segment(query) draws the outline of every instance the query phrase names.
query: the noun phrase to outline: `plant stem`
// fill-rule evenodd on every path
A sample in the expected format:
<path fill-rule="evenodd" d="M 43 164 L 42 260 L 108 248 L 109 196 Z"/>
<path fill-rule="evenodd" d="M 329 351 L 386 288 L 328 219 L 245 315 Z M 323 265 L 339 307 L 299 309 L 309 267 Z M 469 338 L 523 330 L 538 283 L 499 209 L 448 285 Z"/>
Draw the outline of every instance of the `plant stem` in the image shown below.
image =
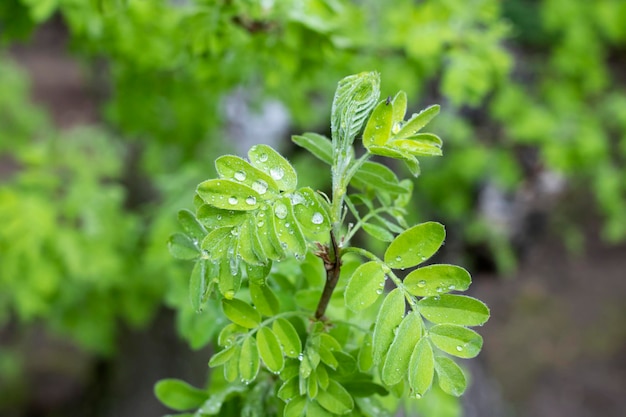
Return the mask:
<path fill-rule="evenodd" d="M 323 260 L 326 272 L 326 282 L 315 313 L 315 318 L 319 320 L 323 317 L 333 292 L 339 279 L 341 267 L 341 256 L 339 247 L 333 229 L 330 233 L 331 241 L 330 256 Z"/>

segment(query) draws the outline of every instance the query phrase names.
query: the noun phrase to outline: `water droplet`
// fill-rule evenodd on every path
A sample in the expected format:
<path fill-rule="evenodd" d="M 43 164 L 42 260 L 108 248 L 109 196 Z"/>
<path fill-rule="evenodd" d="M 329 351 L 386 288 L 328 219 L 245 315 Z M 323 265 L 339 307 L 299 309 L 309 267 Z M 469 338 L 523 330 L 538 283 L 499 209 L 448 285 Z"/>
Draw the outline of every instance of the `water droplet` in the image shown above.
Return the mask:
<path fill-rule="evenodd" d="M 246 173 L 242 171 L 236 171 L 234 175 L 234 179 L 241 182 L 242 180 L 243 182 L 246 178 Z"/>
<path fill-rule="evenodd" d="M 301 361 L 303 360 L 303 355 L 304 354 L 300 353 L 297 358 L 300 362 Z"/>
<path fill-rule="evenodd" d="M 257 224 L 258 227 L 260 228 L 264 226 L 264 222 L 263 221 L 259 221 Z"/>
<path fill-rule="evenodd" d="M 322 214 L 318 212 L 315 212 L 312 217 L 311 220 L 312 223 L 318 225 L 322 223 L 324 219 Z"/>
<path fill-rule="evenodd" d="M 420 280 L 418 283 L 418 287 L 422 288 L 426 286 L 426 281 L 424 280 Z"/>
<path fill-rule="evenodd" d="M 289 351 L 289 355 L 293 356 L 294 354 L 295 356 L 296 351 L 295 353 L 295 349 L 294 351 L 293 349 Z"/>
<path fill-rule="evenodd" d="M 422 395 L 418 393 L 415 393 L 414 396 L 416 399 L 421 399 L 422 397 Z"/>
<path fill-rule="evenodd" d="M 219 222 L 222 218 L 222 215 L 219 215 L 219 213 L 216 217 Z"/>
<path fill-rule="evenodd" d="M 266 162 L 268 159 L 268 154 L 266 153 L 262 153 L 261 155 L 260 153 L 258 160 L 261 162 Z"/>
<path fill-rule="evenodd" d="M 383 293 L 383 289 L 378 289 L 377 288 L 376 293 L 380 295 L 381 294 Z"/>
<path fill-rule="evenodd" d="M 284 171 L 282 167 L 272 167 L 270 170 L 270 176 L 275 180 L 281 180 L 284 176 Z"/>
<path fill-rule="evenodd" d="M 285 222 L 285 227 L 289 228 L 291 226 L 289 222 L 287 222 L 286 224 Z"/>
<path fill-rule="evenodd" d="M 290 198 L 293 206 L 294 205 L 303 204 L 305 201 L 303 196 L 297 193 L 294 193 L 290 195 Z"/>
<path fill-rule="evenodd" d="M 401 256 L 397 256 L 395 259 L 396 262 L 400 262 L 402 260 Z"/>
<path fill-rule="evenodd" d="M 457 351 L 461 352 L 463 350 L 463 346 L 459 345 L 457 345 L 456 348 Z"/>
<path fill-rule="evenodd" d="M 439 301 L 440 300 L 440 296 L 435 296 L 432 298 L 436 301 Z"/>
<path fill-rule="evenodd" d="M 233 196 L 228 199 L 229 204 L 234 205 L 236 205 L 238 202 L 238 198 Z"/>
<path fill-rule="evenodd" d="M 248 205 L 252 205 L 256 204 L 256 198 L 254 196 L 250 196 L 246 198 L 246 202 Z"/>
<path fill-rule="evenodd" d="M 286 206 L 284 204 L 280 203 L 274 207 L 274 212 L 277 218 L 278 217 L 280 219 L 285 219 L 287 215 L 288 211 Z"/>
<path fill-rule="evenodd" d="M 395 134 L 399 132 L 401 128 L 401 122 L 397 122 L 393 125 L 392 129 L 392 133 Z"/>
<path fill-rule="evenodd" d="M 263 180 L 256 180 L 252 185 L 252 189 L 258 193 L 260 195 L 262 195 L 266 193 L 268 189 L 268 183 Z"/>
<path fill-rule="evenodd" d="M 448 286 L 449 291 L 450 290 L 454 290 L 455 289 L 455 285 L 452 284 Z"/>
<path fill-rule="evenodd" d="M 443 292 L 444 289 L 442 288 L 444 287 L 438 286 L 436 289 L 437 292 L 439 293 Z"/>

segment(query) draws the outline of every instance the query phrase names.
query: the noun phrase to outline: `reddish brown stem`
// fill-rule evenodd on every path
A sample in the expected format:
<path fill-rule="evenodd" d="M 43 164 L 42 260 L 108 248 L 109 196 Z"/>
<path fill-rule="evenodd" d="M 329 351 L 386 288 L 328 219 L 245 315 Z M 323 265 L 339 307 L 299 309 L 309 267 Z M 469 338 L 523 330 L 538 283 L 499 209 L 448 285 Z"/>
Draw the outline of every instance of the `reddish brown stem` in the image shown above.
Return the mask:
<path fill-rule="evenodd" d="M 341 267 L 341 263 L 340 250 L 338 246 L 334 232 L 331 230 L 330 234 L 331 242 L 331 246 L 321 257 L 324 262 L 324 266 L 326 271 L 326 280 L 324 288 L 315 313 L 315 318 L 319 320 L 323 317 L 329 303 L 330 299 L 339 279 Z"/>

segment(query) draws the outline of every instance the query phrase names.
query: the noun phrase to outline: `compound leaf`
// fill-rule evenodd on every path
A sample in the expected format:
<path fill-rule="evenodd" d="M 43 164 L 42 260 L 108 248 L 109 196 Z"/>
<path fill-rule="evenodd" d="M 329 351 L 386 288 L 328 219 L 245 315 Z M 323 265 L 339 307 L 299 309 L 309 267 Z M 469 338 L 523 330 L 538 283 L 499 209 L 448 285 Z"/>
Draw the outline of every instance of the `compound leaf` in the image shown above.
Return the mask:
<path fill-rule="evenodd" d="M 260 195 L 255 190 L 248 186 L 233 180 L 223 179 L 210 179 L 199 184 L 197 188 L 197 194 L 208 204 L 215 207 L 228 210 L 245 211 L 256 210 L 259 206 Z"/>

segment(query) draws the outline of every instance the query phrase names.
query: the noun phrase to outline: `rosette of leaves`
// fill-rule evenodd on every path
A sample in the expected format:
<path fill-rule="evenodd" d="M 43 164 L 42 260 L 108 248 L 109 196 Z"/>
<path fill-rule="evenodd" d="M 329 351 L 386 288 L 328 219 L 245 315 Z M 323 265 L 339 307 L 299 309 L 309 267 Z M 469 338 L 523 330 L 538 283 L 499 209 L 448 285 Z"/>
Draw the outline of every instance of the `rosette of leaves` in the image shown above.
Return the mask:
<path fill-rule="evenodd" d="M 391 415 L 377 399 L 376 395 L 421 398 L 435 385 L 450 395 L 460 396 L 466 388 L 466 376 L 451 357 L 472 358 L 482 349 L 482 337 L 470 327 L 481 325 L 489 318 L 489 309 L 479 300 L 450 292 L 467 290 L 471 282 L 470 274 L 458 265 L 436 264 L 413 269 L 403 280 L 395 272 L 423 264 L 437 252 L 445 240 L 445 229 L 440 223 L 428 222 L 409 227 L 404 219 L 413 186 L 381 163 L 369 160 L 373 157 L 391 157 L 403 160 L 416 175 L 419 171 L 417 157 L 441 155 L 441 141 L 433 134 L 419 132 L 439 111 L 435 105 L 403 122 L 406 109 L 406 96 L 402 91 L 392 99 L 380 101 L 378 73 L 361 73 L 340 81 L 333 103 L 331 139 L 309 132 L 292 140 L 331 166 L 333 198 L 327 199 L 307 188 L 297 189 L 297 174 L 288 162 L 271 148 L 260 144 L 250 149 L 247 160 L 230 155 L 216 159 L 218 178 L 206 181 L 197 186 L 196 214 L 183 210 L 179 215 L 186 233 L 173 236 L 169 247 L 175 255 L 196 261 L 191 280 L 192 301 L 200 307 L 214 286 L 218 285 L 222 309 L 230 323 L 223 328 L 216 341 L 219 348 L 209 361 L 210 367 L 221 367 L 223 372 L 215 372 L 209 390 L 198 390 L 174 379 L 157 384 L 157 395 L 168 406 L 183 411 L 196 408 L 194 415 L 281 415 L 286 417 L 352 415 L 369 417 Z M 350 239 L 361 230 L 389 244 L 381 257 L 363 248 L 350 246 Z M 358 134 L 362 132 L 364 150 L 358 158 L 353 145 Z M 390 279 L 396 288 L 384 295 L 385 282 Z M 247 278 L 240 297 L 233 298 L 242 285 L 243 269 Z"/>

